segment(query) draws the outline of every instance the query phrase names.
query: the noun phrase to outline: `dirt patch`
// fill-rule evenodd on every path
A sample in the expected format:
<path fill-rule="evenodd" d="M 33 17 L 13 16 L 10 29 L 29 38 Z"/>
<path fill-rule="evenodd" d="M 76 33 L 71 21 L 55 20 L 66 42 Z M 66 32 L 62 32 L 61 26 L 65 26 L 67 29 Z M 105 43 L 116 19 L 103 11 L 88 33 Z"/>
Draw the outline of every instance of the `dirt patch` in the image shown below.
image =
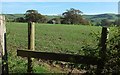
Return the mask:
<path fill-rule="evenodd" d="M 39 62 L 37 63 L 44 66 L 44 68 L 45 66 L 47 70 L 51 73 L 63 73 L 72 74 L 81 75 L 87 72 L 85 70 L 81 70 L 76 68 L 72 68 L 68 67 L 68 65 L 64 62 L 60 62 L 56 64 L 54 61 L 53 61 L 40 60 L 36 62 Z"/>

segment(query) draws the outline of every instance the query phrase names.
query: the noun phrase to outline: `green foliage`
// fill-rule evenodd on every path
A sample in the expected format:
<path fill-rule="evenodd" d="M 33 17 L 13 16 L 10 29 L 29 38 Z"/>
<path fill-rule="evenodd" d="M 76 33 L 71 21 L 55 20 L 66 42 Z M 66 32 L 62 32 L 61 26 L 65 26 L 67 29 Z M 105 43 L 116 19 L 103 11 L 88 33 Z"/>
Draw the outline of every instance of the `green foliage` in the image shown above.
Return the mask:
<path fill-rule="evenodd" d="M 49 71 L 46 70 L 44 66 L 35 65 L 33 68 L 35 73 L 47 73 Z"/>
<path fill-rule="evenodd" d="M 88 22 L 82 18 L 82 14 L 81 16 L 82 12 L 81 11 L 73 8 L 69 9 L 71 10 L 68 10 L 62 14 L 63 16 L 63 18 L 62 23 L 65 24 L 88 24 Z"/>
<path fill-rule="evenodd" d="M 25 18 L 27 22 L 32 21 L 32 22 L 36 22 L 45 23 L 47 19 L 44 17 L 46 16 L 44 16 L 37 12 L 39 11 L 36 10 L 27 10 L 25 14 Z"/>
<path fill-rule="evenodd" d="M 26 19 L 24 17 L 20 17 L 18 18 L 17 18 L 13 21 L 16 22 L 26 22 Z"/>
<path fill-rule="evenodd" d="M 103 71 L 104 74 L 107 75 L 120 74 L 120 28 L 118 27 L 111 27 L 109 33 L 109 37 L 106 44 L 107 44 L 107 53 L 106 51 L 107 54 L 105 62 L 105 65 Z M 97 47 L 88 46 L 90 45 L 84 44 L 86 45 L 82 47 L 84 51 L 83 54 L 85 51 L 85 55 L 90 56 L 94 56 L 99 58 L 99 53 L 98 55 L 100 48 L 99 41 L 98 44 L 94 45 Z M 92 66 L 91 68 L 91 65 L 83 65 L 86 69 L 87 71 L 88 69 L 88 73 L 93 75 L 93 73 L 94 75 L 96 71 L 96 67 Z M 95 37 L 99 39 L 100 39 L 99 35 L 98 37 Z M 95 40 L 98 41 L 100 40 Z"/>
<path fill-rule="evenodd" d="M 120 74 L 120 28 L 118 27 L 116 27 L 112 29 L 111 33 L 112 35 L 108 41 L 107 45 L 108 43 L 107 52 L 107 60 L 105 68 L 105 72 L 108 73 L 116 74 Z"/>

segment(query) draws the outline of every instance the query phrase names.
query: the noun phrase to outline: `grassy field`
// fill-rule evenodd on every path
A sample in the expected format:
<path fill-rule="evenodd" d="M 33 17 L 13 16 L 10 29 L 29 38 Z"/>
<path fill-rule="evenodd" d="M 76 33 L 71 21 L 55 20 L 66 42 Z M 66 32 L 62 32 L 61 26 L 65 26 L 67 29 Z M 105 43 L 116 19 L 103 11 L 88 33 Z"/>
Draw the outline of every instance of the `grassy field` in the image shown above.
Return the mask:
<path fill-rule="evenodd" d="M 93 34 L 96 33 L 99 35 L 100 35 L 101 31 L 101 27 L 93 26 L 74 25 L 69 25 L 51 24 L 35 24 L 36 29 L 35 36 L 35 50 L 45 52 L 51 52 L 62 53 L 66 53 L 79 54 L 84 55 L 84 51 L 83 53 L 82 50 L 81 50 L 84 45 L 89 45 L 94 48 L 95 46 L 98 42 L 96 40 L 96 35 Z M 26 58 L 22 59 L 24 58 L 19 57 L 16 55 L 17 49 L 27 49 L 27 43 L 28 45 L 27 36 L 27 23 L 16 23 L 10 22 L 6 24 L 7 28 L 7 47 L 8 51 L 9 65 L 9 71 L 12 72 L 26 72 L 27 68 L 27 62 Z M 34 72 L 52 72 L 49 69 L 42 65 L 40 65 L 38 61 L 36 62 L 35 60 Z M 60 72 L 58 71 L 54 70 L 56 71 L 54 72 Z"/>

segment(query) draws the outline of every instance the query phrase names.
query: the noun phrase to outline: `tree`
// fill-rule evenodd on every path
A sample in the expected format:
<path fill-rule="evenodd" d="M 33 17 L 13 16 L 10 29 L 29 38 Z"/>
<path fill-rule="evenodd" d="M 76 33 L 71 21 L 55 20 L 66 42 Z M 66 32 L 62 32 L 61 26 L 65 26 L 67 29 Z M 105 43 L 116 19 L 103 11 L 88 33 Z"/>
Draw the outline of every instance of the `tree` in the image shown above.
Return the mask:
<path fill-rule="evenodd" d="M 14 20 L 16 22 L 26 22 L 25 18 L 23 17 L 19 17 Z"/>
<path fill-rule="evenodd" d="M 40 23 L 47 23 L 47 18 L 46 17 L 42 15 L 38 15 L 38 17 L 39 17 L 37 22 Z"/>
<path fill-rule="evenodd" d="M 42 15 L 40 13 L 39 14 L 37 10 L 27 10 L 25 14 L 26 21 L 30 22 L 29 21 L 35 22 L 39 22 L 42 23 L 46 21 L 42 21 L 47 19 Z"/>
<path fill-rule="evenodd" d="M 85 22 L 85 21 L 82 17 L 82 15 L 81 15 L 83 12 L 79 10 L 72 8 L 69 10 L 68 10 L 62 14 L 64 18 L 63 17 L 62 23 L 69 24 L 83 24 L 81 23 L 87 24 L 83 22 Z M 86 22 L 87 22 L 87 21 L 86 20 Z"/>

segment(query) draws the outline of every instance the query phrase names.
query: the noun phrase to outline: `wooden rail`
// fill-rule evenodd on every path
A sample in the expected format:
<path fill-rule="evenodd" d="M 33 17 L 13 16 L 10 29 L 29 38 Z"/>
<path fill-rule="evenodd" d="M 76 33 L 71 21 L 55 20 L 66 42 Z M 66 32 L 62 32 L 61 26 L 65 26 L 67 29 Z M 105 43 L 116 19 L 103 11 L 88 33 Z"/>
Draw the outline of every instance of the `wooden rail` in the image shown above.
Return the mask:
<path fill-rule="evenodd" d="M 105 64 L 106 58 L 106 51 L 107 53 L 106 49 L 107 33 L 108 33 L 107 28 L 108 27 L 103 27 L 102 30 L 100 43 L 100 47 L 101 49 L 99 51 L 99 58 L 100 56 L 99 60 L 97 57 L 92 57 L 79 55 L 67 54 L 56 53 L 42 52 L 33 51 L 34 49 L 34 28 L 35 27 L 31 28 L 33 26 L 28 26 L 29 32 L 28 32 L 28 42 L 29 40 L 28 45 L 28 50 L 17 50 L 17 56 L 26 57 L 31 59 L 29 60 L 28 61 L 28 73 L 31 73 L 32 71 L 32 62 L 31 58 L 38 58 L 48 60 L 62 61 L 67 62 L 82 64 L 95 65 L 97 65 L 97 69 L 96 73 L 97 75 L 101 75 Z M 31 36 L 29 36 L 29 35 L 33 35 Z"/>
<path fill-rule="evenodd" d="M 30 51 L 26 50 L 17 50 L 17 56 L 26 57 L 34 58 L 38 58 L 48 60 L 53 60 L 60 61 L 69 62 L 81 64 L 89 64 L 96 65 L 100 63 L 100 60 L 96 57 L 92 57 L 79 55 L 67 54 L 57 53 L 43 52 Z"/>

